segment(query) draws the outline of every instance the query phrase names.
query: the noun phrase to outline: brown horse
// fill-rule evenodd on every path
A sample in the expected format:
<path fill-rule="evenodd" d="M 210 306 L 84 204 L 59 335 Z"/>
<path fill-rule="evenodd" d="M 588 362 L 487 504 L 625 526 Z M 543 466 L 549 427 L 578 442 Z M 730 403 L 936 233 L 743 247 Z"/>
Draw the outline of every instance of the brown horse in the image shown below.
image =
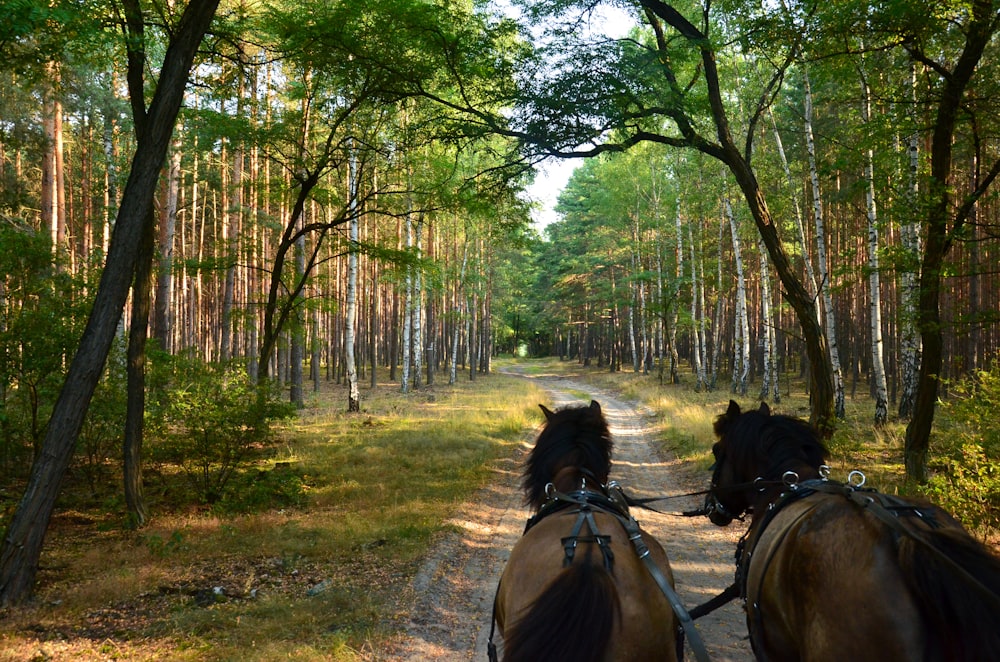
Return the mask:
<path fill-rule="evenodd" d="M 766 404 L 745 413 L 733 401 L 715 423 L 714 472 L 706 505 L 712 522 L 722 526 L 747 513 L 752 522 L 737 551 L 737 582 L 744 598 L 751 641 L 758 660 L 972 660 L 1000 659 L 1000 557 L 970 536 L 948 513 L 928 503 L 884 495 L 863 487 L 863 476 L 853 471 L 847 485 L 827 480 L 826 450 L 809 424 L 794 418 L 772 414 Z"/>
<path fill-rule="evenodd" d="M 497 591 L 493 617 L 503 637 L 504 662 L 552 662 L 676 660 L 677 619 L 667 598 L 636 550 L 646 550 L 656 569 L 672 589 L 673 577 L 664 549 L 630 517 L 620 489 L 606 486 L 611 465 L 612 439 L 599 404 L 593 400 L 589 406 L 570 407 L 553 412 L 542 406 L 547 422 L 527 460 L 523 481 L 525 500 L 535 514 L 528 522 L 525 533 L 512 550 Z M 630 530 L 637 540 L 630 541 Z"/>

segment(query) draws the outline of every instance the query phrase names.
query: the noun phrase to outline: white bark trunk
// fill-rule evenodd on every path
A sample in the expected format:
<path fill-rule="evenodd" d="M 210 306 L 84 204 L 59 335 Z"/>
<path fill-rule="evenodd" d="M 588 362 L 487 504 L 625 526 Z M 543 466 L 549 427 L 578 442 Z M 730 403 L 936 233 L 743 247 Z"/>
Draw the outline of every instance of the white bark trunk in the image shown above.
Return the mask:
<path fill-rule="evenodd" d="M 722 320 L 723 298 L 721 294 L 724 286 L 722 260 L 717 258 L 717 281 L 716 290 L 720 295 L 716 297 L 716 304 L 714 318 L 711 367 L 709 386 L 712 391 L 716 389 L 718 381 L 718 374 L 720 366 L 720 357 L 722 349 Z M 718 247 L 723 245 L 727 220 L 724 215 L 720 219 L 719 228 Z"/>
<path fill-rule="evenodd" d="M 465 275 L 468 259 L 468 240 L 466 240 L 463 246 L 463 255 L 459 281 L 456 286 L 457 291 L 455 301 L 455 318 L 452 342 L 449 380 L 449 384 L 455 384 L 457 381 L 457 367 L 460 336 L 460 330 L 463 325 L 461 321 L 467 317 L 465 309 L 466 296 L 464 292 Z"/>
<path fill-rule="evenodd" d="M 812 100 L 808 74 L 805 79 L 805 128 L 810 171 L 810 178 L 812 185 L 815 238 L 820 276 L 820 289 L 825 321 L 825 329 L 834 381 L 835 399 L 835 416 L 842 419 L 845 417 L 845 406 L 844 383 L 836 335 L 835 318 L 830 287 L 824 223 L 816 157 L 816 149 L 812 126 Z"/>
<path fill-rule="evenodd" d="M 675 384 L 679 382 L 678 371 L 679 356 L 676 345 L 680 287 L 683 276 L 683 264 L 684 260 L 683 251 L 682 224 L 680 210 L 680 202 L 678 198 L 675 220 L 676 239 L 674 283 L 670 305 L 670 325 L 668 330 L 670 358 L 670 383 Z"/>
<path fill-rule="evenodd" d="M 866 187 L 866 212 L 868 228 L 870 309 L 872 372 L 875 407 L 874 421 L 877 426 L 885 425 L 887 418 L 887 389 L 883 356 L 883 342 L 881 326 L 881 311 L 877 213 L 874 188 L 874 160 L 873 151 L 870 147 L 865 150 L 864 176 Z M 861 76 L 862 92 L 862 122 L 867 125 L 871 119 L 871 93 L 862 64 Z"/>
<path fill-rule="evenodd" d="M 697 270 L 697 261 L 692 224 L 688 224 L 688 239 L 690 255 L 691 290 L 691 316 L 693 327 L 692 350 L 696 381 L 695 391 L 700 392 L 707 387 L 705 372 L 703 330 L 700 323 L 697 293 L 699 289 L 699 280 Z"/>
<path fill-rule="evenodd" d="M 917 272 L 921 251 L 920 231 L 917 211 L 918 197 L 919 140 L 915 116 L 912 120 L 914 129 L 908 140 L 909 168 L 908 193 L 909 217 L 912 221 L 903 223 L 901 229 L 901 242 L 904 254 L 903 268 L 901 275 L 900 350 L 901 389 L 898 412 L 900 419 L 909 419 L 913 413 L 921 355 L 921 340 L 916 324 L 918 287 Z M 914 101 L 916 97 L 917 72 L 915 63 L 910 66 L 910 83 Z"/>
<path fill-rule="evenodd" d="M 348 412 L 360 412 L 360 395 L 355 353 L 355 336 L 357 320 L 358 260 L 359 227 L 358 210 L 358 177 L 356 155 L 352 149 L 349 159 L 348 187 L 349 199 L 349 247 L 345 318 L 344 324 L 345 369 L 348 392 Z"/>
<path fill-rule="evenodd" d="M 769 107 L 768 112 L 770 116 L 777 149 L 789 187 L 789 192 L 792 200 L 797 231 L 797 235 L 811 293 L 816 294 L 818 290 L 814 267 L 810 258 L 806 240 L 805 225 L 797 191 L 797 186 L 791 172 L 783 145 L 773 114 Z M 817 319 L 819 319 L 819 310 L 817 306 Z"/>
<path fill-rule="evenodd" d="M 423 312 L 422 307 L 422 272 L 418 265 L 413 271 L 412 334 L 413 376 L 414 388 L 420 388 L 423 363 L 423 343 L 421 321 Z M 422 250 L 423 218 L 419 215 L 416 223 L 414 244 L 415 256 L 418 261 L 421 257 Z"/>
<path fill-rule="evenodd" d="M 735 344 L 732 387 L 734 392 L 745 396 L 748 389 L 748 382 L 750 355 L 749 327 L 747 313 L 746 289 L 741 252 L 741 246 L 735 218 L 728 198 L 725 202 L 725 210 L 730 226 L 737 274 L 737 295 L 734 338 Z"/>
<path fill-rule="evenodd" d="M 402 393 L 408 393 L 410 389 L 411 359 L 411 338 L 413 307 L 413 289 L 412 268 L 407 264 L 404 285 L 404 302 L 401 367 L 401 389 Z M 412 220 L 410 214 L 406 214 L 404 222 L 405 228 L 405 246 L 408 252 L 412 247 L 413 243 L 413 235 Z"/>
<path fill-rule="evenodd" d="M 772 397 L 775 403 L 780 402 L 780 388 L 777 371 L 777 363 L 776 359 L 774 321 L 771 303 L 772 297 L 769 264 L 765 246 L 762 241 L 758 241 L 758 247 L 760 266 L 761 290 L 761 313 L 763 329 L 762 337 L 763 345 L 763 371 L 760 395 L 762 401 Z"/>

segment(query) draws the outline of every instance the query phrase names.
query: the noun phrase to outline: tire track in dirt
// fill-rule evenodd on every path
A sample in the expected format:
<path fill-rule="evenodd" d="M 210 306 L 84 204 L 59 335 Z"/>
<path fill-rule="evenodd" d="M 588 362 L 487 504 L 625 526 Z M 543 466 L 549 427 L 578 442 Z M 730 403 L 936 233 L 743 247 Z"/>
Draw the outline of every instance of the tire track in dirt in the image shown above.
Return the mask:
<path fill-rule="evenodd" d="M 443 538 L 431 552 L 400 601 L 410 609 L 405 621 L 406 637 L 387 659 L 400 660 L 486 661 L 493 599 L 498 579 L 511 549 L 522 533 L 529 511 L 522 505 L 519 487 L 521 463 L 536 435 L 534 431 L 514 456 L 497 467 L 494 483 L 477 493 L 451 522 L 457 531 Z M 652 419 L 649 413 L 591 386 L 563 379 L 537 378 L 552 398 L 555 407 L 581 403 L 577 393 L 586 393 L 601 404 L 615 440 L 611 478 L 619 481 L 628 494 L 637 498 L 679 494 L 705 489 L 706 477 L 686 475 L 677 461 L 660 456 L 652 443 Z M 721 592 L 732 581 L 735 544 L 742 531 L 738 527 L 718 528 L 702 517 L 687 518 L 672 514 L 701 505 L 698 496 L 653 504 L 665 514 L 638 509 L 632 513 L 665 547 L 673 568 L 677 591 L 688 610 Z M 695 622 L 713 661 L 736 662 L 754 660 L 747 641 L 743 607 L 735 601 Z M 688 648 L 685 659 L 694 659 Z"/>

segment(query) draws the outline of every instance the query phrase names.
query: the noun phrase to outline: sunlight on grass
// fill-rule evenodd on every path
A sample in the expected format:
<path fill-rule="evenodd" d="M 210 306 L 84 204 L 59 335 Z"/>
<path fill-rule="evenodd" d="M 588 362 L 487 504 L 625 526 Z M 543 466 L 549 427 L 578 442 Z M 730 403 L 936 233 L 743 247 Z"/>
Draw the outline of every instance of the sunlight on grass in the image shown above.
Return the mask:
<path fill-rule="evenodd" d="M 70 624 L 86 618 L 95 638 L 143 641 L 149 650 L 128 649 L 124 657 L 134 659 L 156 657 L 155 649 L 169 650 L 170 660 L 234 660 L 308 659 L 346 661 L 372 659 L 371 651 L 396 634 L 388 624 L 401 583 L 406 584 L 437 535 L 449 529 L 457 508 L 493 476 L 496 462 L 509 459 L 542 416 L 536 405 L 547 397 L 527 379 L 495 374 L 451 386 L 438 384 L 404 395 L 392 383 L 362 393 L 362 413 L 347 415 L 345 393 L 340 386 L 311 397 L 309 407 L 285 427 L 276 453 L 259 467 L 264 473 L 278 466 L 300 477 L 306 489 L 306 507 L 277 509 L 251 515 L 221 516 L 202 510 L 155 514 L 150 524 L 140 532 L 109 531 L 86 540 L 67 539 L 45 548 L 36 608 L 23 610 L 0 625 L 0 645 L 30 656 L 56 650 L 55 645 L 21 633 L 25 627 L 77 631 Z M 119 621 L 118 608 L 95 610 L 95 606 L 115 604 L 124 612 L 154 612 L 144 622 Z M 109 656 L 82 641 L 73 650 L 94 649 L 92 660 Z M 59 568 L 58 576 L 48 574 L 45 567 Z"/>
<path fill-rule="evenodd" d="M 537 405 L 551 400 L 534 382 L 498 373 L 471 382 L 427 387 L 403 396 L 394 383 L 363 391 L 361 413 L 347 415 L 345 391 L 337 385 L 309 398 L 309 407 L 284 427 L 276 452 L 259 466 L 261 474 L 282 470 L 302 481 L 305 503 L 243 515 L 218 515 L 206 507 L 168 513 L 157 512 L 145 529 L 134 533 L 90 521 L 88 513 L 63 513 L 65 519 L 77 522 L 43 552 L 36 602 L 0 621 L 0 660 L 51 659 L 71 643 L 79 659 L 265 660 L 304 659 L 343 662 L 376 659 L 399 635 L 398 599 L 432 544 L 453 527 L 455 512 L 509 460 L 543 420 Z M 584 403 L 603 390 L 636 404 L 654 419 L 654 433 L 663 450 L 694 475 L 707 477 L 715 418 L 725 411 L 731 396 L 727 388 L 697 393 L 686 374 L 681 385 L 661 384 L 655 375 L 639 375 L 551 359 L 531 361 L 505 359 L 496 365 L 526 374 L 566 378 L 584 384 L 571 394 Z M 878 430 L 872 425 L 869 399 L 848 399 L 847 414 L 828 443 L 834 479 L 843 480 L 851 469 L 865 472 L 869 485 L 887 493 L 907 492 L 901 461 L 905 424 L 895 421 Z M 808 418 L 808 396 L 793 381 L 771 411 Z M 751 396 L 735 398 L 743 409 L 756 408 L 760 402 Z M 66 640 L 53 640 L 51 632 L 65 633 Z"/>
<path fill-rule="evenodd" d="M 751 396 L 737 396 L 730 393 L 728 382 L 715 391 L 694 392 L 691 374 L 682 373 L 680 385 L 661 384 L 655 374 L 643 375 L 626 370 L 612 374 L 602 367 L 584 367 L 575 362 L 545 359 L 523 369 L 528 373 L 558 375 L 570 379 L 581 379 L 614 393 L 624 399 L 638 402 L 652 410 L 659 421 L 659 438 L 665 449 L 688 465 L 704 470 L 712 463 L 711 448 L 715 441 L 713 426 L 715 419 L 726 410 L 730 399 L 735 399 L 744 410 L 759 407 L 760 401 Z M 880 429 L 873 425 L 873 404 L 869 397 L 847 398 L 845 419 L 838 421 L 835 433 L 827 443 L 831 454 L 829 462 L 835 479 L 844 480 L 851 470 L 860 470 L 865 473 L 868 485 L 887 493 L 915 493 L 913 487 L 906 484 L 903 465 L 903 450 L 905 423 L 893 420 Z M 801 383 L 783 381 L 781 403 L 768 402 L 772 412 L 809 419 L 809 399 Z M 939 427 L 947 424 L 940 419 Z"/>

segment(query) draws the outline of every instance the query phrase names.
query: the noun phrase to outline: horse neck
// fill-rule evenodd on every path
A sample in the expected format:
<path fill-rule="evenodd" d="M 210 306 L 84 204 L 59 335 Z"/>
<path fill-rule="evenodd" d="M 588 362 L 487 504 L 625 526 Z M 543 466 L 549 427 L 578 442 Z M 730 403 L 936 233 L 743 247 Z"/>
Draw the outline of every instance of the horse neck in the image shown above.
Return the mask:
<path fill-rule="evenodd" d="M 793 472 L 798 477 L 793 479 L 793 483 L 812 479 L 819 478 L 819 471 L 803 460 L 798 458 L 790 458 L 758 476 L 765 481 L 764 486 L 760 491 L 754 490 L 754 495 L 750 500 L 753 510 L 752 524 L 757 522 L 767 510 L 769 505 L 776 501 L 788 489 L 788 485 L 783 478 L 786 472 Z"/>
<path fill-rule="evenodd" d="M 562 468 L 556 472 L 551 481 L 557 491 L 567 493 L 581 490 L 585 488 L 591 490 L 597 490 L 601 488 L 600 480 L 594 477 L 592 473 L 580 467 L 572 466 Z"/>

